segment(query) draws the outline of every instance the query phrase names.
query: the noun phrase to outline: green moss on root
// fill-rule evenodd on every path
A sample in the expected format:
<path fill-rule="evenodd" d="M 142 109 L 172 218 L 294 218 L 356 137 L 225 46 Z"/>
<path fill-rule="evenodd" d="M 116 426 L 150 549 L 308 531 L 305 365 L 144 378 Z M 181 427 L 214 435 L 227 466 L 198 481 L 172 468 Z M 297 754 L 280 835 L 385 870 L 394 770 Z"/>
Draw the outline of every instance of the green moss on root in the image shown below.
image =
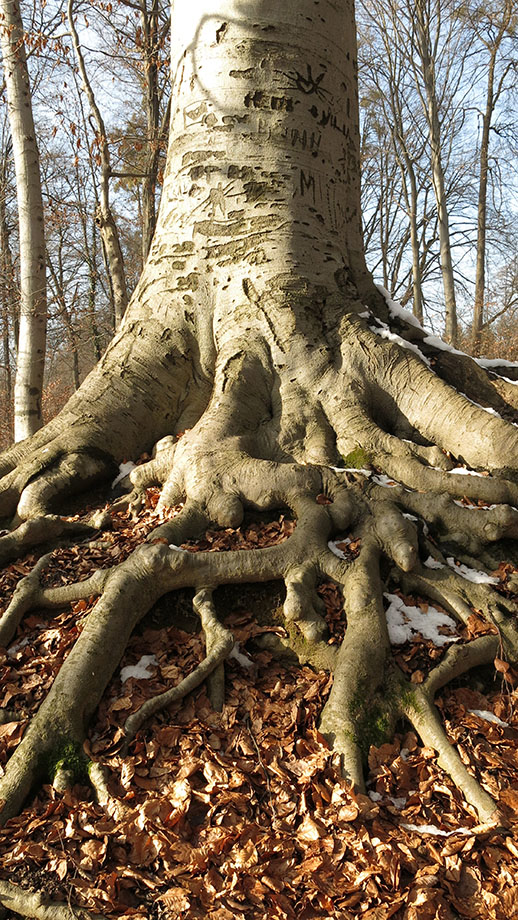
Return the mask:
<path fill-rule="evenodd" d="M 393 732 L 396 714 L 395 709 L 395 701 L 392 695 L 388 693 L 381 702 L 376 699 L 368 700 L 367 695 L 358 690 L 350 705 L 350 715 L 356 726 L 355 741 L 361 751 L 362 759 L 366 764 L 371 746 L 378 747 L 390 740 Z"/>
<path fill-rule="evenodd" d="M 84 782 L 88 780 L 88 771 L 90 762 L 87 758 L 79 744 L 73 741 L 67 741 L 47 757 L 46 767 L 46 771 L 53 782 L 57 773 L 64 770 L 70 773 L 73 777 L 75 782 Z"/>
<path fill-rule="evenodd" d="M 342 459 L 345 467 L 353 469 L 364 469 L 372 467 L 373 463 L 373 456 L 362 448 L 358 446 L 345 457 Z"/>

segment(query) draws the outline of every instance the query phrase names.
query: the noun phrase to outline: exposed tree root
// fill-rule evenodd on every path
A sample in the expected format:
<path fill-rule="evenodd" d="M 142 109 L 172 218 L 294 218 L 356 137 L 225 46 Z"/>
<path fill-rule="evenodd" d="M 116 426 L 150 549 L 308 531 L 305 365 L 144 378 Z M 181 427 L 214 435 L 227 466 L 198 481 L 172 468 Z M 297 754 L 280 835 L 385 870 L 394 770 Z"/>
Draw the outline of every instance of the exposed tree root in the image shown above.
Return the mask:
<path fill-rule="evenodd" d="M 0 536 L 0 564 L 3 565 L 7 562 L 19 557 L 30 548 L 56 542 L 61 539 L 68 539 L 72 536 L 78 537 L 92 535 L 100 529 L 104 529 L 110 525 L 110 517 L 102 512 L 92 516 L 89 522 L 81 521 L 69 521 L 55 515 L 46 514 L 40 517 L 34 517 L 24 522 L 13 531 Z"/>
<path fill-rule="evenodd" d="M 429 697 L 433 699 L 435 693 L 445 685 L 473 668 L 492 663 L 500 650 L 500 642 L 497 635 L 486 635 L 473 640 L 469 644 L 459 645 L 453 645 L 448 648 L 440 664 L 431 670 L 423 685 L 423 689 Z"/>
<path fill-rule="evenodd" d="M 75 599 L 97 597 L 97 603 L 85 619 L 79 637 L 0 779 L 1 822 L 16 814 L 63 744 L 81 752 L 89 721 L 119 663 L 133 629 L 158 598 L 176 588 L 194 588 L 194 602 L 206 639 L 206 658 L 176 686 L 144 704 L 125 724 L 126 747 L 148 717 L 182 698 L 206 679 L 215 709 L 224 704 L 224 662 L 233 648 L 232 634 L 217 621 L 211 593 L 218 585 L 283 579 L 286 589 L 284 612 L 288 636 L 284 641 L 303 662 L 328 669 L 334 676 L 333 689 L 321 715 L 321 730 L 341 757 L 343 773 L 357 789 L 364 789 L 364 763 L 369 747 L 389 738 L 399 717 L 410 721 L 426 744 L 437 749 L 439 761 L 484 821 L 500 821 L 495 803 L 463 763 L 446 736 L 433 703 L 435 691 L 455 677 L 498 656 L 518 662 L 518 630 L 515 605 L 489 586 L 467 582 L 446 559 L 477 560 L 487 544 L 518 537 L 518 487 L 512 479 L 518 467 L 518 436 L 513 426 L 488 414 L 451 389 L 416 356 L 376 336 L 361 319 L 348 314 L 340 323 L 349 344 L 338 372 L 316 362 L 322 383 L 315 399 L 292 381 L 276 399 L 271 353 L 261 339 L 221 347 L 211 397 L 198 421 L 180 439 L 161 437 L 151 460 L 133 469 L 127 480 L 129 493 L 114 506 L 138 510 L 151 484 L 162 487 L 156 527 L 126 561 L 80 582 L 57 588 L 41 588 L 40 576 L 50 560 L 47 553 L 19 584 L 0 624 L 0 643 L 7 647 L 24 615 L 35 608 L 57 609 Z M 392 656 L 383 601 L 386 572 L 393 583 L 442 604 L 460 623 L 467 623 L 475 608 L 493 624 L 496 633 L 451 647 L 419 688 L 407 682 Z M 107 518 L 72 524 L 47 512 L 75 475 L 88 485 L 99 472 L 97 461 L 79 470 L 77 450 L 68 468 L 61 452 L 53 447 L 51 467 L 38 470 L 27 445 L 21 463 L 23 475 L 15 468 L 4 480 L 4 507 L 27 520 L 0 540 L 5 557 L 74 533 L 87 536 Z M 298 524 L 287 542 L 261 550 L 220 553 L 185 553 L 180 545 L 202 533 L 212 521 L 223 527 L 238 527 L 246 509 L 260 511 L 290 508 Z M 327 643 L 327 629 L 317 588 L 323 578 L 332 578 L 343 589 L 348 626 L 339 649 Z M 100 802 L 115 817 L 123 807 L 110 793 L 101 765 L 90 764 L 90 777 Z M 338 534 L 349 534 L 361 547 L 356 559 L 339 558 L 328 545 Z M 37 917 L 59 917 L 56 907 L 27 902 L 15 911 Z M 75 778 L 65 757 L 51 777 L 57 789 L 66 788 Z M 478 476 L 454 474 L 455 456 L 492 473 Z M 401 394 L 410 386 L 424 389 L 424 396 L 409 404 Z M 161 522 L 160 509 L 171 506 L 182 508 L 174 517 Z M 466 500 L 485 503 L 479 510 L 462 505 Z M 426 555 L 433 555 L 435 568 L 425 567 Z"/>
<path fill-rule="evenodd" d="M 438 756 L 438 762 L 455 784 L 463 793 L 465 798 L 477 811 L 482 822 L 491 822 L 496 823 L 501 819 L 494 801 L 488 793 L 484 791 L 477 779 L 468 771 L 454 747 L 448 739 L 435 706 L 425 690 L 418 688 L 407 693 L 403 711 L 420 736 L 424 744 L 435 749 Z"/>
<path fill-rule="evenodd" d="M 206 680 L 214 707 L 224 704 L 225 663 L 234 639 L 216 617 L 212 592 L 220 585 L 281 581 L 285 585 L 284 618 L 287 636 L 278 641 L 303 663 L 331 672 L 334 686 L 321 714 L 320 728 L 340 757 L 345 778 L 362 790 L 369 748 L 389 740 L 399 717 L 411 722 L 483 821 L 500 824 L 497 806 L 448 739 L 434 705 L 434 693 L 452 679 L 495 658 L 518 664 L 517 605 L 490 585 L 468 582 L 456 561 L 479 567 L 499 553 L 500 542 L 518 539 L 518 429 L 512 424 L 517 390 L 464 355 L 444 349 L 380 295 L 366 268 L 362 250 L 354 32 L 349 4 L 300 3 L 254 5 L 253 16 L 231 2 L 235 14 L 214 31 L 213 14 L 196 18 L 181 4 L 173 6 L 182 28 L 172 28 L 177 62 L 170 146 L 159 222 L 148 261 L 120 328 L 104 356 L 56 420 L 0 457 L 0 512 L 7 532 L 0 536 L 0 563 L 41 546 L 42 558 L 19 584 L 0 623 L 0 643 L 7 646 L 30 609 L 56 610 L 77 599 L 98 599 L 77 625 L 78 637 L 0 777 L 0 824 L 17 814 L 37 784 L 50 779 L 59 790 L 71 784 L 93 714 L 121 660 L 133 630 L 160 597 L 176 589 L 191 588 L 206 640 L 206 657 L 173 688 L 145 704 L 126 722 L 126 745 L 145 719 Z M 51 544 L 76 536 L 87 538 L 107 521 L 71 522 L 60 518 L 70 494 L 113 480 L 121 462 L 146 457 L 121 483 L 128 493 L 113 506 L 139 513 L 150 485 L 161 488 L 154 529 L 128 559 L 81 582 L 53 588 L 40 585 Z M 459 624 L 469 624 L 475 611 L 488 622 L 489 634 L 451 647 L 420 684 L 408 681 L 391 647 L 383 594 L 388 586 L 440 603 Z M 219 553 L 183 551 L 210 526 L 237 528 L 246 513 L 290 510 L 297 524 L 288 540 L 266 548 Z M 93 916 L 2 881 L 0 902 L 16 913 L 48 920 Z M 339 645 L 329 639 L 317 587 L 331 578 L 343 591 L 345 619 Z M 125 813 L 101 764 L 84 763 L 100 804 L 116 820 Z M 339 537 L 355 549 L 338 555 L 334 541 Z M 304 59 L 308 80 L 293 70 Z"/>
<path fill-rule="evenodd" d="M 43 893 L 23 888 L 6 881 L 0 880 L 0 903 L 5 908 L 25 917 L 35 918 L 35 920 L 82 920 L 104 920 L 103 916 L 63 902 L 51 901 Z"/>
<path fill-rule="evenodd" d="M 157 712 L 180 700 L 206 680 L 209 682 L 209 697 L 215 709 L 220 710 L 223 704 L 224 692 L 224 676 L 221 666 L 230 653 L 234 645 L 234 639 L 231 633 L 219 623 L 211 597 L 211 592 L 207 589 L 203 589 L 196 594 L 193 603 L 194 608 L 199 614 L 205 636 L 207 655 L 198 667 L 173 688 L 149 700 L 127 719 L 124 728 L 126 750 L 129 743 L 144 722 Z"/>
<path fill-rule="evenodd" d="M 64 604 L 86 597 L 100 595 L 109 573 L 100 569 L 88 579 L 80 583 L 56 588 L 42 588 L 40 584 L 40 576 L 50 562 L 51 554 L 45 554 L 38 561 L 31 572 L 18 583 L 10 603 L 6 609 L 0 621 L 0 646 L 5 647 L 12 641 L 17 628 L 28 611 L 39 607 L 53 609 L 61 609 Z"/>

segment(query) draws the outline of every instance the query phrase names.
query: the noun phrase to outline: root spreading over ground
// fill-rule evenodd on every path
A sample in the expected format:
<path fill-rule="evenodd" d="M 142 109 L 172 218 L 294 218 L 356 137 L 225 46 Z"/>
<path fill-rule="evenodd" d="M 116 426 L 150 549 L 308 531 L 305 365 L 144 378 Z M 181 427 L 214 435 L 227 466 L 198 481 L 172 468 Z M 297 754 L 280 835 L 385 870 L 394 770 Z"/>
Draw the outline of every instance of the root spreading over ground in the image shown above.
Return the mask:
<path fill-rule="evenodd" d="M 485 832 L 510 826 L 504 791 L 479 777 L 476 764 L 461 745 L 455 744 L 435 704 L 436 695 L 458 678 L 484 666 L 495 666 L 511 688 L 518 658 L 518 624 L 513 565 L 497 567 L 508 558 L 518 534 L 518 432 L 511 421 L 512 403 L 506 403 L 495 371 L 489 373 L 467 358 L 429 348 L 426 356 L 405 348 L 401 318 L 397 335 L 381 336 L 375 314 L 344 317 L 340 360 L 325 356 L 325 368 L 311 369 L 311 379 L 322 381 L 317 393 L 301 393 L 288 367 L 290 399 L 277 402 L 264 341 L 217 360 L 214 388 L 206 408 L 189 430 L 160 438 L 151 457 L 143 457 L 115 486 L 124 494 L 87 516 L 59 516 L 54 511 L 68 496 L 72 482 L 87 489 L 105 473 L 113 478 L 111 462 L 96 449 L 63 446 L 74 439 L 74 420 L 65 435 L 48 428 L 3 457 L 2 512 L 14 521 L 0 538 L 0 553 L 14 589 L 0 621 L 0 642 L 11 670 L 2 710 L 2 736 L 9 754 L 0 780 L 1 821 L 16 829 L 17 816 L 42 784 L 51 801 L 79 808 L 77 782 L 94 790 L 98 820 L 109 837 L 116 826 L 136 826 L 143 820 L 125 780 L 109 772 L 137 770 L 150 719 L 181 746 L 185 711 L 194 716 L 192 692 L 205 685 L 197 699 L 219 751 L 218 731 L 235 723 L 236 669 L 264 667 L 264 660 L 289 662 L 305 680 L 314 675 L 308 728 L 291 751 L 303 772 L 309 755 L 311 774 L 320 790 L 322 809 L 335 801 L 340 814 L 369 815 L 375 805 L 366 795 L 366 772 L 394 756 L 397 725 L 404 726 L 414 750 L 417 738 L 444 774 L 448 792 L 471 814 L 466 832 L 476 824 Z M 161 687 L 137 706 L 123 694 L 111 705 L 122 716 L 110 739 L 99 744 L 95 722 L 136 627 L 162 600 L 179 591 L 191 620 L 199 622 L 204 647 L 178 667 L 169 649 L 163 651 Z M 23 648 L 37 644 L 43 616 L 70 617 L 76 611 L 51 679 L 34 676 L 37 705 L 27 706 L 12 675 L 16 660 L 24 661 Z M 260 641 L 257 662 L 236 647 L 236 616 L 225 617 L 224 586 L 279 584 L 279 603 L 240 635 Z M 34 917 L 64 917 L 68 906 L 11 878 L 0 881 L 0 902 L 15 912 Z M 212 791 L 196 793 L 185 764 L 174 779 L 167 768 L 167 799 L 176 817 L 161 815 L 160 827 L 189 818 L 191 836 L 196 832 L 195 801 L 208 805 Z M 485 403 L 492 393 L 492 406 L 475 405 L 428 365 L 446 359 L 444 377 L 470 362 L 473 390 L 485 379 Z M 263 781 L 265 802 L 283 826 L 272 785 L 276 767 L 264 764 L 248 714 L 241 731 Z M 325 831 L 305 812 L 291 817 L 294 828 L 319 841 Z M 227 757 L 212 768 L 200 751 L 203 772 L 215 770 L 213 782 L 231 787 Z M 270 525 L 248 525 L 237 531 L 245 515 L 269 515 Z M 69 856 L 56 863 L 56 872 L 69 872 Z M 127 532 L 123 546 L 116 540 L 122 520 Z M 84 916 L 78 884 L 75 915 Z M 256 854 L 254 835 L 241 846 Z M 324 359 L 308 351 L 306 366 Z M 313 767 L 332 772 L 315 781 Z M 194 844 L 183 836 L 186 859 Z M 18 865 L 12 849 L 5 866 Z M 94 866 L 101 844 L 91 845 Z M 59 560 L 72 556 L 59 576 Z M 153 651 L 142 660 L 158 664 Z"/>

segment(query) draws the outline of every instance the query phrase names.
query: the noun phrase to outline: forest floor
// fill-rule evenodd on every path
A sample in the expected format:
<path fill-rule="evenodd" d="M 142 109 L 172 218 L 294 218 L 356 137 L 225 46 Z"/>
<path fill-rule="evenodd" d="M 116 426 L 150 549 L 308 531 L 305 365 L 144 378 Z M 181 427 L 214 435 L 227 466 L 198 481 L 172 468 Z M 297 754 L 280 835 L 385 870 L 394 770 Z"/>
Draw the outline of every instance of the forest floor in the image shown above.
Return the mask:
<path fill-rule="evenodd" d="M 146 700 L 176 683 L 203 658 L 203 645 L 187 590 L 163 598 L 132 638 L 89 731 L 85 754 L 109 768 L 109 790 L 122 808 L 113 816 L 98 804 L 86 779 L 62 794 L 45 784 L 23 812 L 0 829 L 0 878 L 45 892 L 52 901 L 84 907 L 107 918 L 246 920 L 332 918 L 376 920 L 451 920 L 458 917 L 510 920 L 518 915 L 518 675 L 503 662 L 496 679 L 478 671 L 468 683 L 444 689 L 437 701 L 451 742 L 499 804 L 510 829 L 504 834 L 483 826 L 436 763 L 436 755 L 401 724 L 393 742 L 368 750 L 368 795 L 353 794 L 340 776 L 339 765 L 316 726 L 331 685 L 329 674 L 276 659 L 256 642 L 267 631 L 283 632 L 270 613 L 283 602 L 281 584 L 264 586 L 221 588 L 215 594 L 217 610 L 239 644 L 226 664 L 226 698 L 222 713 L 213 711 L 203 687 L 145 724 L 123 758 L 120 752 L 123 722 Z M 0 764 L 5 764 L 77 637 L 91 604 L 82 600 L 56 616 L 36 611 L 26 617 L 9 649 L 0 649 L 0 705 L 25 717 L 0 726 Z M 156 490 L 148 490 L 148 505 L 134 521 L 125 513 L 112 513 L 112 528 L 96 543 L 57 548 L 44 574 L 45 584 L 65 584 L 122 561 L 155 525 Z M 192 552 L 261 547 L 285 540 L 296 526 L 287 517 L 246 523 L 238 530 L 215 530 L 183 548 Z M 393 648 L 394 655 L 414 683 L 420 683 L 446 649 L 417 633 Z M 319 587 L 325 603 L 331 642 L 340 642 L 346 627 L 340 590 L 330 582 Z M 4 609 L 18 581 L 31 570 L 37 557 L 29 554 L 6 568 L 0 582 L 0 609 Z M 476 613 L 458 641 L 488 629 Z M 502 565 L 496 574 L 503 593 L 513 566 Z M 405 608 L 428 609 L 419 597 L 404 597 Z M 354 554 L 355 545 L 343 542 L 342 551 Z"/>

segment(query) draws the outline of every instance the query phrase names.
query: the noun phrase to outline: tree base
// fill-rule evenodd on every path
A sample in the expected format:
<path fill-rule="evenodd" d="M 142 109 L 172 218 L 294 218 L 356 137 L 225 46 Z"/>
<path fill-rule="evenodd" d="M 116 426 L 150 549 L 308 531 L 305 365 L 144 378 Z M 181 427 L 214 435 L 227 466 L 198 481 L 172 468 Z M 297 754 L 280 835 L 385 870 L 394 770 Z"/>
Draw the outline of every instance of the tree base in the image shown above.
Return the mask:
<path fill-rule="evenodd" d="M 193 391 L 191 405 L 183 401 L 173 432 L 190 416 L 193 425 L 184 434 L 161 437 L 150 459 L 133 469 L 122 482 L 129 490 L 111 509 L 139 514 L 151 488 L 161 488 L 154 525 L 128 558 L 81 581 L 51 588 L 39 584 L 50 557 L 46 553 L 18 586 L 0 624 L 2 643 L 7 646 L 28 611 L 97 599 L 51 687 L 0 778 L 1 821 L 17 815 L 30 792 L 48 776 L 48 763 L 54 763 L 52 781 L 62 790 L 73 780 L 88 727 L 137 624 L 161 597 L 179 588 L 194 590 L 193 611 L 201 621 L 206 650 L 204 659 L 127 719 L 117 745 L 125 753 L 145 719 L 183 699 L 205 681 L 215 711 L 225 706 L 224 664 L 234 648 L 234 637 L 217 618 L 212 594 L 219 586 L 278 581 L 285 585 L 283 612 L 285 635 L 269 641 L 305 665 L 331 673 L 334 684 L 321 714 L 319 732 L 339 758 L 342 776 L 355 795 L 364 795 L 365 758 L 371 746 L 391 740 L 398 719 L 408 720 L 484 824 L 502 825 L 497 806 L 449 741 L 433 703 L 436 691 L 472 668 L 495 661 L 505 670 L 518 659 L 518 638 L 515 602 L 490 585 L 466 581 L 462 564 L 472 567 L 491 544 L 518 536 L 517 433 L 510 423 L 488 412 L 446 383 L 430 365 L 440 366 L 443 354 L 415 354 L 420 331 L 395 316 L 392 324 L 409 339 L 386 332 L 382 309 L 361 316 L 327 301 L 321 306 L 325 345 L 315 352 L 309 332 L 293 340 L 293 302 L 287 324 L 282 305 L 262 300 L 248 284 L 243 286 L 250 303 L 262 317 L 259 325 L 223 344 L 217 357 L 211 398 L 201 411 L 198 390 Z M 13 516 L 13 530 L 0 539 L 3 561 L 37 545 L 66 540 L 74 529 L 102 541 L 110 510 L 84 521 L 65 521 L 49 512 L 71 488 L 88 488 L 125 456 L 112 450 L 109 427 L 117 387 L 106 396 L 102 366 L 56 421 L 4 456 L 2 512 Z M 407 678 L 391 648 L 383 597 L 386 583 L 439 603 L 460 625 L 468 626 L 475 610 L 489 623 L 489 633 L 451 647 L 418 686 Z M 287 540 L 261 549 L 232 550 L 222 553 L 184 551 L 182 547 L 214 523 L 223 528 L 238 528 L 246 509 L 254 513 L 289 509 L 297 524 Z M 343 590 L 346 621 L 341 644 L 330 642 L 319 585 L 329 580 Z M 503 398 L 473 361 L 472 393 L 484 376 L 485 398 L 500 408 Z M 98 386 L 96 426 L 79 422 L 81 399 L 90 399 Z M 122 807 L 86 763 L 95 790 L 109 811 Z M 111 363 L 135 333 L 131 322 L 112 347 Z M 335 552 L 338 535 L 355 546 L 355 553 Z M 158 410 L 152 424 L 161 436 L 167 420 Z M 473 475 L 457 465 L 459 460 L 484 472 Z M 445 373 L 450 377 L 456 364 L 450 352 Z M 464 375 L 468 358 L 458 356 Z M 124 393 L 132 375 L 127 365 Z M 127 443 L 138 437 L 133 425 Z M 305 299 L 299 301 L 301 325 Z M 100 431 L 107 435 L 101 450 Z"/>

